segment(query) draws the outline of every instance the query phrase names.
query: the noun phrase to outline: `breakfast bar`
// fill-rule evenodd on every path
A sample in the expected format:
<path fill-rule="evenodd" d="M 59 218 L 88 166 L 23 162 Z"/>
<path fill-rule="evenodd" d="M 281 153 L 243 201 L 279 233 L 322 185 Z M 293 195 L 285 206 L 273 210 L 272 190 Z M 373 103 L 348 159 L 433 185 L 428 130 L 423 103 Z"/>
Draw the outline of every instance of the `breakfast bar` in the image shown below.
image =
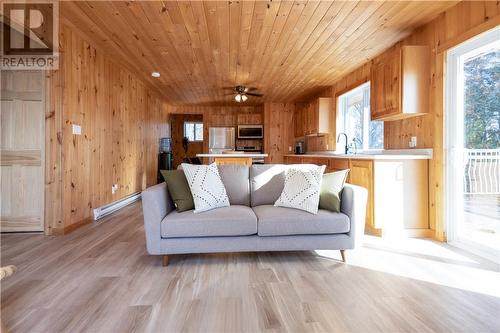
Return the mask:
<path fill-rule="evenodd" d="M 214 162 L 218 165 L 226 165 L 230 164 L 235 165 L 242 165 L 251 166 L 253 159 L 260 159 L 264 158 L 268 156 L 268 154 L 256 153 L 224 153 L 216 154 L 203 153 L 195 155 L 200 158 L 212 158 Z"/>

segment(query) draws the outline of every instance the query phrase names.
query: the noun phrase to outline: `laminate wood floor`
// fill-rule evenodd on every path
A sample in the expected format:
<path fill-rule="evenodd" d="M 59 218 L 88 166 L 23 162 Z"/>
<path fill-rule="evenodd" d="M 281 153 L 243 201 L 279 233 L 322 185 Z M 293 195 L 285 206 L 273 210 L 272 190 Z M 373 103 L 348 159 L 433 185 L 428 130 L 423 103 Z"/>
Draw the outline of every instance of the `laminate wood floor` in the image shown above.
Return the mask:
<path fill-rule="evenodd" d="M 179 331 L 232 332 L 247 331 L 292 332 L 500 332 L 500 291 L 493 289 L 498 287 L 500 275 L 498 265 L 461 253 L 446 245 L 422 240 L 405 241 L 397 246 L 377 238 L 355 251 L 348 252 L 349 265 L 341 263 L 339 251 L 216 254 L 210 255 L 183 255 L 173 256 L 168 267 L 162 267 L 160 258 L 146 254 L 140 202 L 129 206 L 95 224 L 85 226 L 66 236 L 50 237 L 39 235 L 1 235 L 1 265 L 15 264 L 19 271 L 12 277 L 1 282 L 1 318 L 10 332 L 175 332 Z"/>

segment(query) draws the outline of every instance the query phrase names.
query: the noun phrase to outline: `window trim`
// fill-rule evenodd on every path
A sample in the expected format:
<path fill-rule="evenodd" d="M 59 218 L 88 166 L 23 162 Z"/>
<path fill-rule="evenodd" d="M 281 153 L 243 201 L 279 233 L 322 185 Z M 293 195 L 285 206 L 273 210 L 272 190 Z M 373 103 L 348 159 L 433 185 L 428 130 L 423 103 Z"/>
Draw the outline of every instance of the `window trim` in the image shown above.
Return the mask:
<path fill-rule="evenodd" d="M 186 135 L 186 125 L 188 124 L 192 124 L 194 125 L 193 129 L 194 129 L 193 137 L 196 139 L 192 140 L 189 140 L 189 143 L 194 142 L 203 142 L 203 135 L 204 137 L 203 130 L 204 130 L 202 121 L 184 121 L 183 126 L 183 133 L 184 137 L 188 137 L 188 135 Z M 202 139 L 196 138 L 196 127 L 197 125 L 201 125 L 202 127 Z"/>

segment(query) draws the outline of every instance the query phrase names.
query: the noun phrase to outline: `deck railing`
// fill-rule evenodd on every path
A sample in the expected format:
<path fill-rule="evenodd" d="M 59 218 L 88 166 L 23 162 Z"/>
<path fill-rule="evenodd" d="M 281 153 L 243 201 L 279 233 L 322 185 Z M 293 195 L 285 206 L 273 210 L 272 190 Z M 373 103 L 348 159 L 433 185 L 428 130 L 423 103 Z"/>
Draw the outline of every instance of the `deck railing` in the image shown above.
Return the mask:
<path fill-rule="evenodd" d="M 500 149 L 464 149 L 464 193 L 469 194 L 500 194 Z"/>

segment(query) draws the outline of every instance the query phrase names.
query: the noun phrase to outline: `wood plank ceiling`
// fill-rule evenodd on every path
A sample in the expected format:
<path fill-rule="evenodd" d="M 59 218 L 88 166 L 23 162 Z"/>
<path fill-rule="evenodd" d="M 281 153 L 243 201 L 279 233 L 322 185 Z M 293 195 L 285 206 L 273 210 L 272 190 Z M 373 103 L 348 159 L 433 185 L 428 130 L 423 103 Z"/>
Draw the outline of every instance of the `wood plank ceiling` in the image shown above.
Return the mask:
<path fill-rule="evenodd" d="M 261 98 L 251 98 L 247 104 L 258 104 L 265 101 L 280 102 L 300 101 L 332 84 L 340 78 L 407 35 L 415 28 L 429 21 L 459 1 L 280 1 L 146 1 L 142 2 L 77 1 L 61 3 L 61 16 L 66 22 L 76 26 L 130 69 L 158 88 L 168 101 L 174 104 L 233 104 L 233 96 L 225 96 L 224 87 L 242 84 L 256 87 L 266 95 Z M 161 77 L 157 79 L 151 77 L 151 71 L 160 71 Z"/>

